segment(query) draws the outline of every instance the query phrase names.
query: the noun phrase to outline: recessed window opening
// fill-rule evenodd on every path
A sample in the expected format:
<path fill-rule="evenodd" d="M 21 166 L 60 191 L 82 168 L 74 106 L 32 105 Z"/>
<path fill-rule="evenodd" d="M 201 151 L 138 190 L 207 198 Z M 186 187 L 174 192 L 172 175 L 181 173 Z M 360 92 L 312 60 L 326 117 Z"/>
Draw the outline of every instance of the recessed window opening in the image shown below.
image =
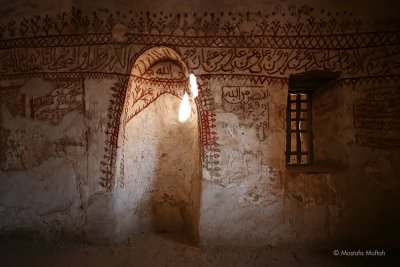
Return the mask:
<path fill-rule="evenodd" d="M 311 165 L 313 162 L 313 136 L 312 131 L 313 127 L 312 122 L 312 106 L 313 92 L 321 89 L 338 78 L 340 74 L 339 72 L 323 71 L 311 71 L 293 75 L 289 78 L 289 87 L 287 101 L 286 146 L 286 165 Z"/>

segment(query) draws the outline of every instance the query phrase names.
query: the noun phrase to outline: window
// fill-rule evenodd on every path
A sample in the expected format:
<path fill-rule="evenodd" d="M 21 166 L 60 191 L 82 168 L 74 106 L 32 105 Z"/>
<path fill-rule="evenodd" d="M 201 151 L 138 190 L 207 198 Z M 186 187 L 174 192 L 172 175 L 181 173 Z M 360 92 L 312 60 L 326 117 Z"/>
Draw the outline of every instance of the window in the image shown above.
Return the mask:
<path fill-rule="evenodd" d="M 340 72 L 335 72 L 319 70 L 315 70 L 302 73 L 294 74 L 289 77 L 289 88 L 287 102 L 287 125 L 286 129 L 287 133 L 286 142 L 286 164 L 290 166 L 312 165 L 321 161 L 320 156 L 321 146 L 315 152 L 315 162 L 314 162 L 312 122 L 312 115 L 314 111 L 312 109 L 312 98 L 315 102 L 315 107 L 323 105 L 320 92 L 324 92 L 327 87 L 342 75 Z M 313 131 L 320 134 L 314 139 L 316 145 L 321 144 L 321 135 L 327 126 L 320 124 Z M 321 117 L 321 113 L 314 113 L 316 119 Z"/>
<path fill-rule="evenodd" d="M 311 90 L 299 90 L 289 89 L 287 104 L 287 135 L 286 158 L 286 164 L 291 165 L 306 165 L 312 163 L 312 121 L 311 98 Z"/>

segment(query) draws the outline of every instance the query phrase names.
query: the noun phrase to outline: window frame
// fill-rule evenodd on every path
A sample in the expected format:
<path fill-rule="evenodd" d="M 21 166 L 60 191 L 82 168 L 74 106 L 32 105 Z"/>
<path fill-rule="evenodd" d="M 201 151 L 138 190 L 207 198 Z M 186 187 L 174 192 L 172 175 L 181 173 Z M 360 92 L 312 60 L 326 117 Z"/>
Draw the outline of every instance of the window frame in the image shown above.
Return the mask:
<path fill-rule="evenodd" d="M 309 166 L 313 164 L 313 146 L 312 123 L 312 95 L 313 89 L 297 88 L 289 88 L 287 96 L 286 128 L 286 166 Z M 301 133 L 307 133 L 307 150 L 303 153 L 301 146 Z M 291 138 L 292 133 L 296 133 L 296 150 L 292 152 L 292 136 Z M 301 130 L 299 123 L 302 121 L 307 121 L 307 130 Z M 308 161 L 305 163 L 301 163 L 301 155 L 308 155 Z M 307 96 L 306 102 L 302 102 L 300 94 L 306 94 Z M 305 120 L 301 119 L 301 112 L 303 112 L 306 111 L 307 117 Z M 290 159 L 294 154 L 296 157 L 296 162 L 291 164 Z M 301 109 L 301 103 L 307 103 L 307 110 Z M 293 130 L 291 127 L 292 122 L 296 122 L 296 129 Z M 296 94 L 296 101 L 291 100 L 291 94 Z M 296 103 L 296 109 L 292 110 L 291 105 L 292 103 Z M 292 112 L 296 112 L 296 118 L 292 120 Z"/>

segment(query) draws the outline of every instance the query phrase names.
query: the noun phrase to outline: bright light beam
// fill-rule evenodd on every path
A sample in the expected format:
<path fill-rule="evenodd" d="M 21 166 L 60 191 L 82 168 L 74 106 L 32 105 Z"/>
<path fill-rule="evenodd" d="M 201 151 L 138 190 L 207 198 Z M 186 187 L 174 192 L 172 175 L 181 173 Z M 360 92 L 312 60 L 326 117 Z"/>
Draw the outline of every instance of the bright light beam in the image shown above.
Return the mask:
<path fill-rule="evenodd" d="M 191 108 L 189 100 L 189 97 L 186 91 L 183 97 L 180 105 L 179 114 L 178 118 L 179 122 L 185 122 L 190 117 L 191 113 Z"/>
<path fill-rule="evenodd" d="M 190 87 L 192 94 L 193 98 L 196 98 L 198 95 L 198 89 L 196 76 L 194 74 L 190 74 L 189 78 L 190 82 Z"/>

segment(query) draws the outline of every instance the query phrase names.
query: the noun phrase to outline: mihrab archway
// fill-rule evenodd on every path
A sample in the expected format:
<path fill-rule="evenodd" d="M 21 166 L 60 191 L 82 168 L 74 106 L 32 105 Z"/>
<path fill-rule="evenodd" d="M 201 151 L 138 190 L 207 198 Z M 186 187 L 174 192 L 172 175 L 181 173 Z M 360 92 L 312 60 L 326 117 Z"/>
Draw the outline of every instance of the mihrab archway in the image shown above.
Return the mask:
<path fill-rule="evenodd" d="M 201 164 L 199 140 L 200 136 L 196 105 L 191 101 L 192 112 L 189 120 L 183 123 L 178 121 L 178 113 L 183 93 L 188 91 L 188 84 L 189 72 L 176 51 L 166 47 L 156 47 L 148 50 L 138 57 L 133 66 L 127 90 L 122 114 L 119 138 L 120 147 L 117 166 L 120 166 L 118 175 L 119 179 L 116 186 L 118 233 L 123 237 L 142 232 L 162 232 L 185 233 L 193 240 L 198 240 L 198 230 L 200 198 Z"/>

